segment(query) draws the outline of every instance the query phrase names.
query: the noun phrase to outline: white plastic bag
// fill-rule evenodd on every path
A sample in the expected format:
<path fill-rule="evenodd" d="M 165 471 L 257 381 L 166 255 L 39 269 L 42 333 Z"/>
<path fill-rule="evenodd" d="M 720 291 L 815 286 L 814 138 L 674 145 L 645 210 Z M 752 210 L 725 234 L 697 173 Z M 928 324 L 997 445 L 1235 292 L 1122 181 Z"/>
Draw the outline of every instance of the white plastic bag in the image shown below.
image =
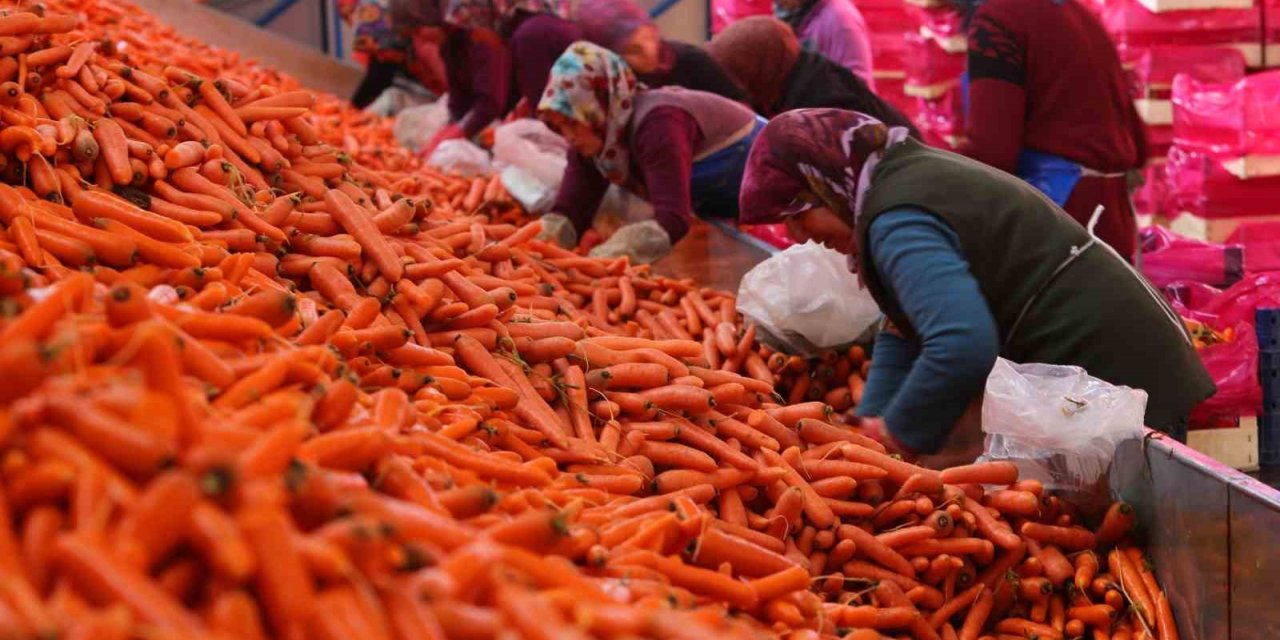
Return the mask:
<path fill-rule="evenodd" d="M 397 113 L 392 132 L 400 144 L 415 153 L 424 148 L 442 128 L 448 124 L 449 116 L 446 96 L 429 104 L 407 107 Z"/>
<path fill-rule="evenodd" d="M 435 102 L 435 97 L 425 90 L 419 91 L 394 84 L 382 92 L 375 100 L 365 107 L 363 111 L 387 117 L 394 116 L 410 108 L 431 104 Z"/>
<path fill-rule="evenodd" d="M 503 125 L 497 128 L 494 135 L 494 166 L 502 171 L 502 179 L 507 191 L 529 211 L 533 213 L 543 212 L 551 206 L 561 183 L 566 165 L 567 142 L 539 120 L 521 119 Z"/>
<path fill-rule="evenodd" d="M 1008 460 L 1018 464 L 1021 479 L 1042 480 L 1046 489 L 1063 492 L 1077 500 L 1105 504 L 1108 497 L 1107 473 L 1120 442 L 1142 437 L 1147 394 L 1143 391 L 1114 385 L 1090 376 L 1080 367 L 1039 364 L 1017 364 L 999 358 L 988 379 L 983 402 L 982 427 L 986 435 L 985 450 L 981 460 Z"/>
<path fill-rule="evenodd" d="M 765 339 L 793 354 L 810 355 L 821 349 L 852 343 L 878 320 L 880 312 L 870 293 L 860 287 L 856 278 L 848 269 L 846 256 L 811 241 L 793 246 L 767 259 L 747 273 L 740 284 L 737 301 L 738 310 L 756 324 Z"/>
<path fill-rule="evenodd" d="M 428 158 L 428 164 L 448 173 L 454 173 L 467 177 L 471 177 L 491 174 L 493 169 L 488 152 L 468 140 L 462 139 L 451 139 L 440 143 Z"/>

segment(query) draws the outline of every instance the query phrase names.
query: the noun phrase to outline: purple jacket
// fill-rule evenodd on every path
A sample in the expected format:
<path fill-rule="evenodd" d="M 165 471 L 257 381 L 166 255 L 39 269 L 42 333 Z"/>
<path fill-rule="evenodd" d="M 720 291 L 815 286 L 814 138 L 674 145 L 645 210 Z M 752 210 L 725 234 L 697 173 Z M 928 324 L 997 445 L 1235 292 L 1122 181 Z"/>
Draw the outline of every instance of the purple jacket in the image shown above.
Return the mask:
<path fill-rule="evenodd" d="M 867 24 L 852 0 L 818 0 L 797 31 L 797 35 L 806 48 L 817 52 L 850 70 L 874 90 L 872 51 Z"/>

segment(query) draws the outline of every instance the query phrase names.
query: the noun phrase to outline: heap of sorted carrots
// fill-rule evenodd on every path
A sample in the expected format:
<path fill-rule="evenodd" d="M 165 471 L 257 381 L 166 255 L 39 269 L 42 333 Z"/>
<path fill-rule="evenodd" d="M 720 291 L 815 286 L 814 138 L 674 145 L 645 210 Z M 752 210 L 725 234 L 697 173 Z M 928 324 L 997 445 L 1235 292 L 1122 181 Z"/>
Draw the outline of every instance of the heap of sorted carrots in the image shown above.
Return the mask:
<path fill-rule="evenodd" d="M 6 173 L 0 188 L 0 372 L 0 634 L 5 637 L 130 638 L 752 638 L 767 634 L 795 638 L 1176 638 L 1170 607 L 1140 550 L 1130 544 L 1133 510 L 1121 502 L 1091 531 L 1073 509 L 1004 462 L 932 472 L 888 455 L 878 443 L 830 422 L 826 402 L 787 402 L 775 395 L 778 373 L 739 324 L 732 297 L 616 262 L 586 258 L 535 240 L 540 226 L 503 223 L 515 210 L 495 182 L 400 172 L 353 152 L 367 147 L 356 127 L 342 150 L 324 143 L 313 96 L 173 38 L 123 3 L 66 0 L 0 14 L 0 146 Z M 92 25 L 58 10 L 83 10 Z"/>

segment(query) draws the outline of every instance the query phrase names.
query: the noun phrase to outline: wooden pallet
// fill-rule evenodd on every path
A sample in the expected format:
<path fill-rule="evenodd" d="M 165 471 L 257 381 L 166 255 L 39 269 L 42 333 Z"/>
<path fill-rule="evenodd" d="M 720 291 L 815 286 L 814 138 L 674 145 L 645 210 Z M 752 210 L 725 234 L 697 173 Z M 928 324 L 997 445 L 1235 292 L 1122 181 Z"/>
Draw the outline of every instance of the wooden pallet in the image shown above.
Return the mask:
<path fill-rule="evenodd" d="M 1190 214 L 1185 213 L 1172 218 L 1161 216 L 1155 217 L 1154 222 L 1171 230 L 1188 237 L 1211 242 L 1224 242 L 1241 224 L 1263 222 L 1280 222 L 1280 215 L 1227 217 L 1219 218 L 1203 218 Z"/>
<path fill-rule="evenodd" d="M 1256 417 L 1241 417 L 1238 426 L 1233 428 L 1193 430 L 1188 432 L 1188 446 L 1238 470 L 1245 471 L 1256 471 L 1259 467 L 1258 426 Z"/>

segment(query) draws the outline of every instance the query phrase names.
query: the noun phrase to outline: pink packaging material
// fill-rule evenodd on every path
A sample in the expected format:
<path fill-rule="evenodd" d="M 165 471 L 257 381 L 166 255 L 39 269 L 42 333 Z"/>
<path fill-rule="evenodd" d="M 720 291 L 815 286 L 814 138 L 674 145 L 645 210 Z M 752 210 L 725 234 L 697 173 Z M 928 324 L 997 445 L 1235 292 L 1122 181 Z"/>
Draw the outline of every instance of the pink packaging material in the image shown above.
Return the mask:
<path fill-rule="evenodd" d="M 1147 125 L 1146 131 L 1148 154 L 1149 162 L 1156 162 L 1163 163 L 1167 156 L 1168 152 L 1173 144 L 1173 130 L 1172 126 L 1159 126 Z"/>
<path fill-rule="evenodd" d="M 1172 205 L 1180 212 L 1185 211 L 1204 218 L 1214 218 L 1244 216 L 1259 216 L 1280 214 L 1280 176 L 1254 178 L 1243 181 L 1226 170 L 1220 161 L 1204 153 L 1186 149 L 1176 144 L 1169 150 L 1166 171 Z"/>
<path fill-rule="evenodd" d="M 1260 382 L 1258 378 L 1259 350 L 1256 336 L 1251 325 L 1241 324 L 1234 328 L 1234 341 L 1226 343 L 1207 346 L 1199 351 L 1201 361 L 1218 389 L 1214 395 L 1193 409 L 1190 417 L 1191 427 L 1214 427 L 1225 421 L 1230 424 L 1236 417 L 1257 415 L 1262 406 L 1263 396 Z"/>
<path fill-rule="evenodd" d="M 1179 281 L 1197 282 L 1215 287 L 1228 287 L 1243 278 L 1245 249 L 1241 245 L 1203 242 L 1182 236 L 1161 227 L 1152 226 L 1143 229 L 1140 234 L 1142 249 L 1142 272 L 1156 287 L 1164 287 Z"/>
<path fill-rule="evenodd" d="M 953 87 L 959 85 L 961 76 L 965 70 L 966 57 L 964 53 L 952 53 L 943 49 L 935 39 L 927 37 L 919 33 L 909 33 L 905 35 L 906 46 L 905 67 L 906 75 L 905 90 L 910 95 L 926 98 L 938 98 Z"/>
<path fill-rule="evenodd" d="M 911 18 L 921 34 L 938 41 L 941 46 L 951 52 L 964 51 L 966 35 L 963 16 L 957 11 L 948 7 L 933 7 L 927 8 L 914 5 L 907 5 L 907 11 Z"/>
<path fill-rule="evenodd" d="M 1240 47 L 1251 67 L 1261 64 L 1262 17 L 1260 8 L 1192 10 L 1153 13 L 1135 0 L 1109 0 L 1103 10 L 1104 25 L 1115 41 L 1123 61 L 1133 65 L 1151 47 L 1164 45 L 1225 46 Z"/>
<path fill-rule="evenodd" d="M 771 0 L 711 0 L 712 33 L 716 34 L 732 23 L 744 18 L 759 15 L 772 15 L 773 10 Z"/>
<path fill-rule="evenodd" d="M 1144 51 L 1133 68 L 1133 79 L 1141 97 L 1166 100 L 1171 94 L 1174 77 L 1183 72 L 1202 81 L 1210 81 L 1222 83 L 1233 82 L 1243 78 L 1245 74 L 1245 60 L 1241 51 L 1229 47 L 1207 46 L 1178 46 L 1156 45 Z"/>
<path fill-rule="evenodd" d="M 794 239 L 789 235 L 785 224 L 770 224 L 768 225 L 753 225 L 744 227 L 745 231 L 749 234 L 765 242 L 770 245 L 779 249 L 785 249 L 795 244 Z"/>
<path fill-rule="evenodd" d="M 963 97 L 961 89 L 957 84 L 937 99 L 916 99 L 917 112 L 914 120 L 928 144 L 953 151 L 957 149 L 964 138 L 965 128 Z"/>
<path fill-rule="evenodd" d="M 905 94 L 905 78 L 901 75 L 894 77 L 881 76 L 877 69 L 876 92 L 880 97 L 903 113 L 909 119 L 916 122 L 919 111 L 918 99 Z"/>
<path fill-rule="evenodd" d="M 1259 221 L 1240 224 L 1227 239 L 1228 243 L 1241 245 L 1244 249 L 1244 270 L 1249 273 L 1258 273 L 1270 271 L 1280 271 L 1280 222 L 1272 221 Z"/>
<path fill-rule="evenodd" d="M 1235 158 L 1250 155 L 1280 155 L 1280 70 L 1251 75 L 1235 82 L 1202 82 L 1188 75 L 1178 75 L 1173 82 L 1174 128 L 1174 143 L 1181 147 L 1205 152 L 1221 157 Z"/>
<path fill-rule="evenodd" d="M 1172 214 L 1169 204 L 1168 186 L 1163 164 L 1148 165 L 1141 171 L 1145 182 L 1138 189 L 1133 192 L 1131 199 L 1136 213 L 1140 215 L 1167 216 Z"/>

